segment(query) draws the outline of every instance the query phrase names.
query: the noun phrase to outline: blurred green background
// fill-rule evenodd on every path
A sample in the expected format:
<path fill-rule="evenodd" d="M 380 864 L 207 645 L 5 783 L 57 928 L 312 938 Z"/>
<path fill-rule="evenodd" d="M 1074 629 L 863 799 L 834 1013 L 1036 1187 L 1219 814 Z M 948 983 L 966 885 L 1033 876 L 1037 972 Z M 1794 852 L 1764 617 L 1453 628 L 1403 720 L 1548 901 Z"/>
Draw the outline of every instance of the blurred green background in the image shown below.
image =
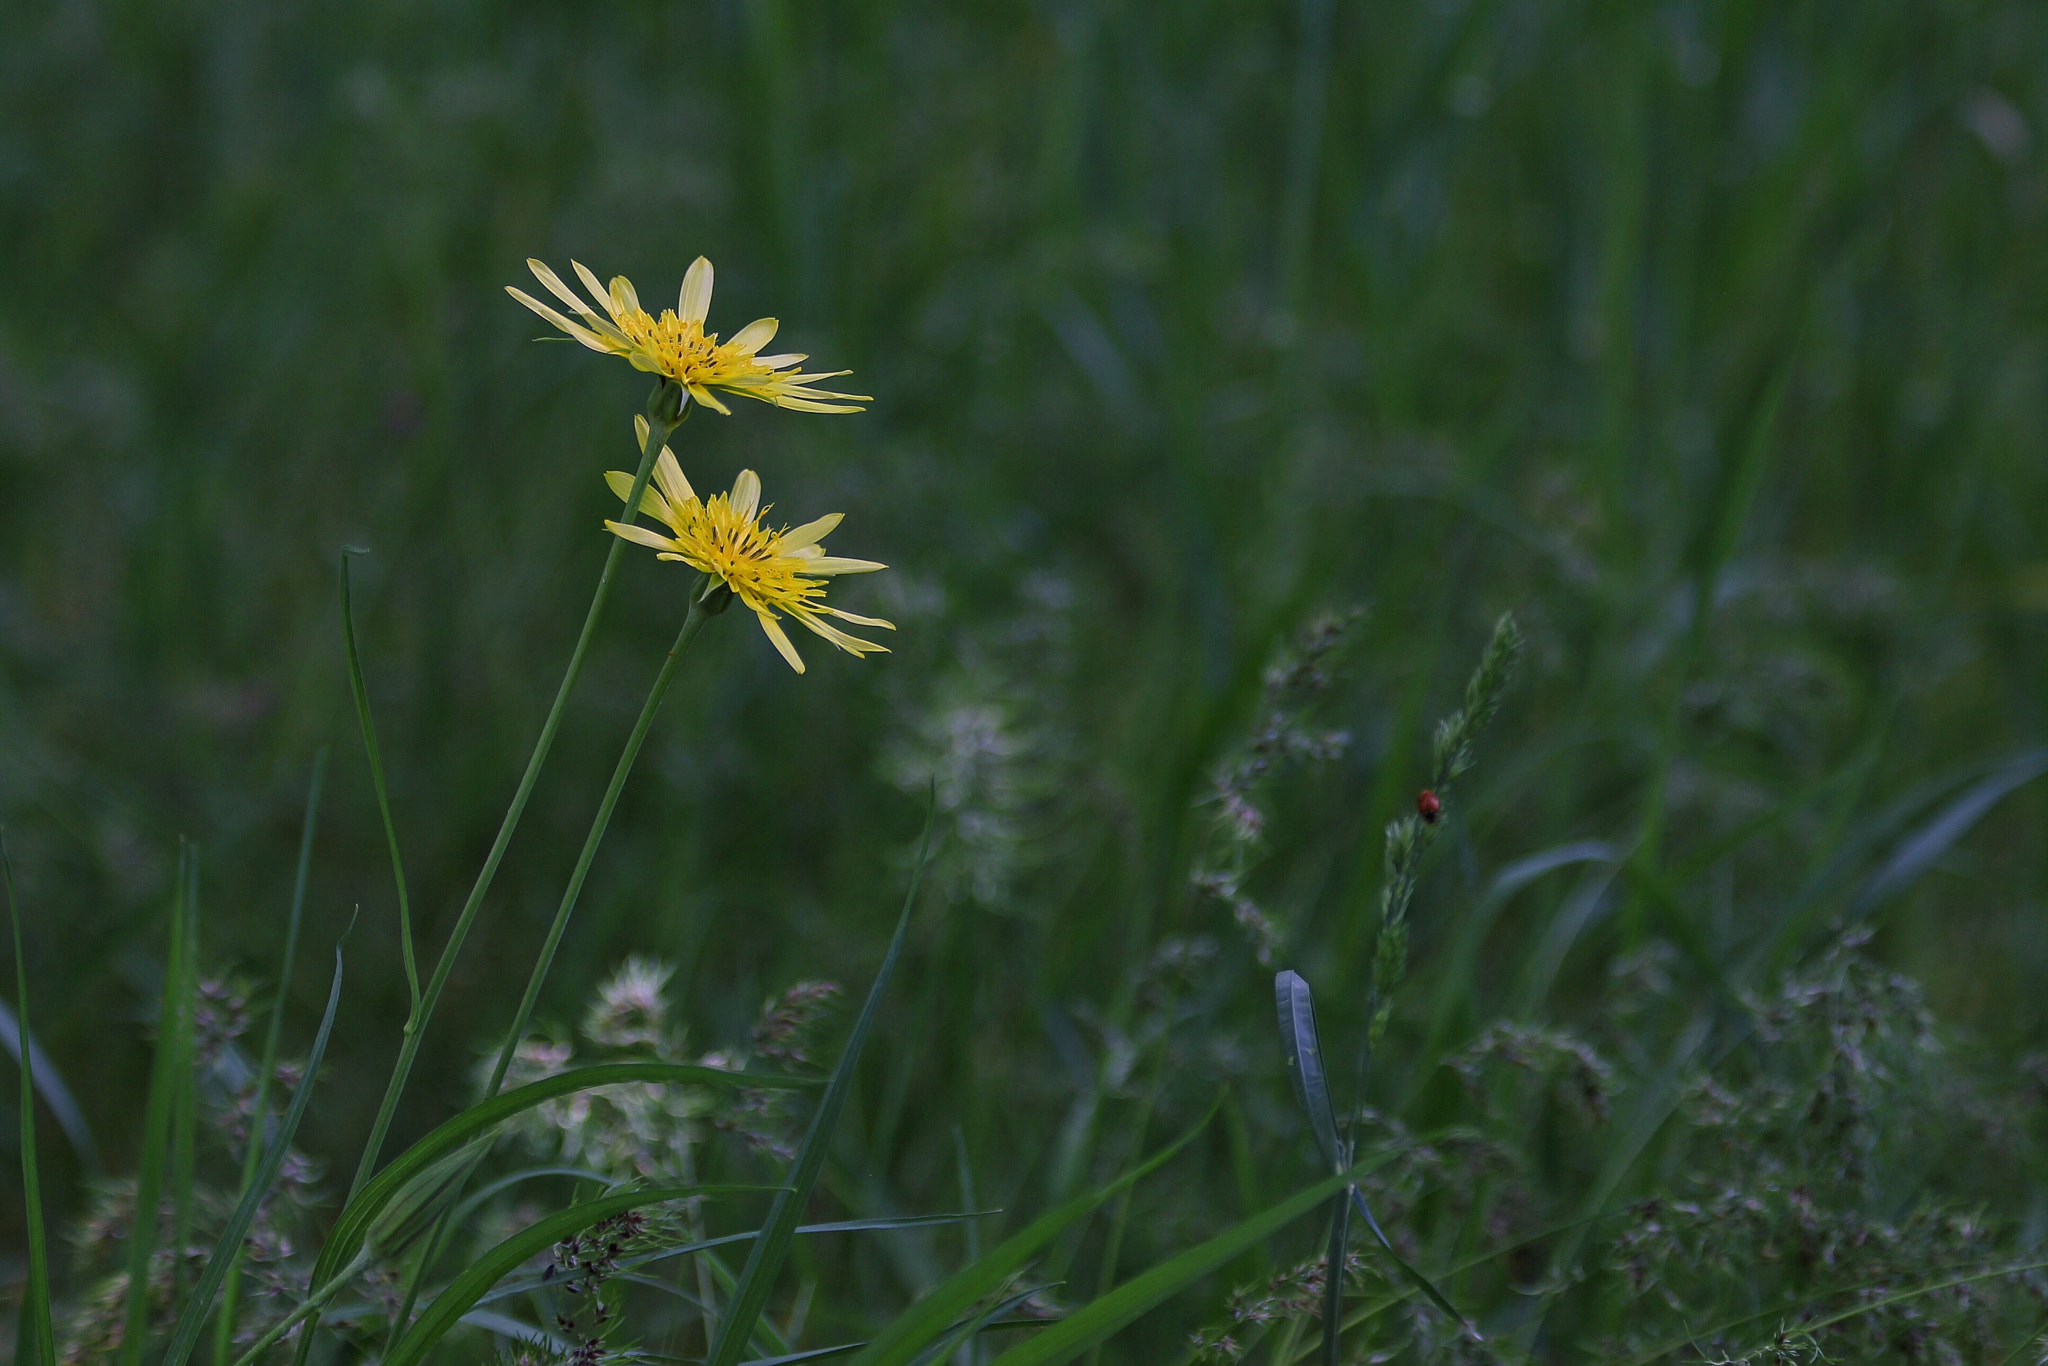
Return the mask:
<path fill-rule="evenodd" d="M 699 412 L 674 443 L 700 488 L 752 466 L 788 521 L 844 510 L 834 550 L 892 564 L 834 599 L 898 622 L 892 654 L 857 663 L 812 641 L 799 679 L 740 616 L 716 621 L 670 694 L 542 1005 L 558 1021 L 630 950 L 679 962 L 676 995 L 702 1048 L 740 1037 L 763 997 L 804 976 L 866 984 L 902 886 L 927 782 L 937 777 L 945 848 L 842 1149 L 835 1199 L 876 1210 L 951 1207 L 957 1125 L 992 1200 L 1029 1207 L 1120 1099 L 1142 965 L 1166 936 L 1209 936 L 1233 967 L 1202 1025 L 1256 1124 L 1290 1133 L 1265 973 L 1216 901 L 1193 892 L 1212 770 L 1258 721 L 1259 671 L 1316 611 L 1366 605 L 1321 721 L 1351 732 L 1343 757 L 1283 779 L 1252 888 L 1341 1035 L 1357 1029 L 1381 825 L 1413 803 L 1434 718 L 1450 708 L 1496 614 L 1514 609 L 1532 648 L 1416 909 L 1417 980 L 1478 884 L 1511 860 L 1576 840 L 1611 841 L 1634 859 L 1576 934 L 1546 939 L 1569 881 L 1518 899 L 1488 940 L 1462 1035 L 1512 1007 L 1502 982 L 1541 943 L 1562 943 L 1554 985 L 1511 1008 L 1567 1020 L 1593 1009 L 1615 956 L 1661 937 L 1734 965 L 1776 924 L 1870 912 L 1882 957 L 1926 980 L 1936 1011 L 2008 1059 L 2048 1042 L 2048 844 L 2027 755 L 2042 736 L 2048 529 L 2048 13 L 2029 3 L 1528 3 L 1524 0 L 942 3 L 0 0 L 0 814 L 20 878 L 41 1032 L 118 1171 L 130 1164 L 177 837 L 201 845 L 207 960 L 263 976 L 279 951 L 306 775 L 319 745 L 336 749 L 288 1042 L 311 1030 L 329 944 L 360 905 L 346 1007 L 305 1141 L 345 1173 L 380 1092 L 404 1012 L 390 880 L 347 697 L 334 590 L 340 547 L 359 544 L 356 608 L 424 945 L 439 951 L 544 714 L 605 550 L 603 469 L 629 467 L 643 377 L 541 332 L 501 286 L 573 257 L 664 299 L 699 252 L 718 265 L 713 327 L 778 315 L 785 343 L 878 397 L 864 416 Z M 395 1136 L 406 1140 L 456 1108 L 517 992 L 608 769 L 682 610 L 683 574 L 634 555 L 555 755 L 438 1018 Z M 1912 820 L 1987 771 L 2018 784 L 1897 886 L 1872 882 Z M 1134 1266 L 1184 1236 L 1163 1218 L 1124 1253 Z M 79 1165 L 52 1152 L 59 1210 Z"/>

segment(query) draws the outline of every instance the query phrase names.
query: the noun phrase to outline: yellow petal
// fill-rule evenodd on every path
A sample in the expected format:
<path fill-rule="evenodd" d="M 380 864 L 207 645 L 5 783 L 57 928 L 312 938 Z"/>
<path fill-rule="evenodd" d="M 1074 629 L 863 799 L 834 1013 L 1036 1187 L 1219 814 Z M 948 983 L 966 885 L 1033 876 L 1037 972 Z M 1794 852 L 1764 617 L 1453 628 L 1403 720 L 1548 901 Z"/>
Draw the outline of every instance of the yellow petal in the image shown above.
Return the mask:
<path fill-rule="evenodd" d="M 766 635 L 785 660 L 800 675 L 806 671 L 801 658 L 778 623 L 767 612 L 757 612 L 757 617 Z"/>
<path fill-rule="evenodd" d="M 529 258 L 527 264 L 535 276 L 546 289 L 579 314 L 588 318 L 594 316 L 591 305 L 567 287 L 545 263 L 535 258 Z"/>
<path fill-rule="evenodd" d="M 751 470 L 742 470 L 735 480 L 731 494 L 731 505 L 736 516 L 743 521 L 752 521 L 755 517 L 759 506 L 760 482 L 757 474 Z"/>
<path fill-rule="evenodd" d="M 668 498 L 679 508 L 683 504 L 694 500 L 696 496 L 671 449 L 665 445 L 656 461 L 655 478 Z"/>
<path fill-rule="evenodd" d="M 817 577 L 828 577 L 844 574 L 872 572 L 886 568 L 886 564 L 859 559 L 829 556 L 807 557 L 802 573 Z"/>
<path fill-rule="evenodd" d="M 610 303 L 610 295 L 593 271 L 580 262 L 572 260 L 572 267 L 587 290 L 600 307 L 604 307 L 617 320 L 617 311 Z"/>
<path fill-rule="evenodd" d="M 613 316 L 617 318 L 627 313 L 642 311 L 636 292 L 630 280 L 623 276 L 617 276 L 612 279 L 606 296 L 611 301 Z"/>
<path fill-rule="evenodd" d="M 561 313 L 515 287 L 506 286 L 508 294 L 587 347 L 602 353 L 611 353 L 614 349 L 596 334 L 564 317 Z"/>
<path fill-rule="evenodd" d="M 606 520 L 605 527 L 620 538 L 660 550 L 671 550 L 677 545 L 675 541 L 652 530 L 638 526 Z"/>
<path fill-rule="evenodd" d="M 671 514 L 667 502 L 656 489 L 650 487 L 643 490 L 640 506 L 641 512 L 669 524 L 673 527 L 676 519 Z M 606 471 L 605 479 L 615 496 L 623 500 L 630 495 L 635 477 L 625 471 Z"/>
<path fill-rule="evenodd" d="M 785 554 L 800 555 L 804 549 L 813 548 L 835 529 L 843 519 L 843 514 L 833 512 L 782 534 L 783 545 L 796 548 L 784 550 Z"/>
<path fill-rule="evenodd" d="M 764 366 L 771 370 L 781 370 L 799 364 L 809 358 L 806 353 L 782 353 L 769 356 L 755 356 L 756 364 Z"/>
<path fill-rule="evenodd" d="M 841 619 L 858 625 L 893 630 L 897 629 L 893 623 L 883 619 L 871 618 L 848 612 L 834 607 L 824 606 L 821 610 Z"/>
<path fill-rule="evenodd" d="M 774 338 L 779 322 L 773 318 L 763 318 L 750 323 L 733 336 L 728 345 L 750 356 Z"/>
<path fill-rule="evenodd" d="M 730 410 L 704 386 L 699 384 L 687 385 L 687 390 L 695 401 L 723 415 L 730 415 Z"/>
<path fill-rule="evenodd" d="M 809 611 L 792 613 L 804 626 L 844 651 L 859 657 L 869 652 L 888 652 L 887 648 L 876 643 L 853 637 L 820 619 Z"/>
<path fill-rule="evenodd" d="M 680 290 L 678 312 L 683 321 L 695 321 L 701 325 L 707 317 L 713 288 L 713 267 L 706 257 L 700 256 L 689 267 Z"/>

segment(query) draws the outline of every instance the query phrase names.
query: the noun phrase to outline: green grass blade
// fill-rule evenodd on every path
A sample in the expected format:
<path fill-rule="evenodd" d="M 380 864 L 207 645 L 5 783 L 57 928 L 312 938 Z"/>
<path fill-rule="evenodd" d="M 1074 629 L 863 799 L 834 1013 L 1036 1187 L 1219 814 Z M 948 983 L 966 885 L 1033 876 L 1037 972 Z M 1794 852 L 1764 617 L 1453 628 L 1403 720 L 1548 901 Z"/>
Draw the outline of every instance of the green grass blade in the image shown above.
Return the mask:
<path fill-rule="evenodd" d="M 1064 1230 L 1169 1161 L 1202 1131 L 1216 1111 L 1212 1110 L 1169 1145 L 1099 1189 L 1077 1196 L 1043 1215 L 983 1256 L 949 1277 L 890 1323 L 866 1348 L 854 1366 L 907 1366 L 925 1347 L 942 1336 L 974 1306 L 1003 1285 Z"/>
<path fill-rule="evenodd" d="M 271 1082 L 276 1069 L 284 1007 L 294 970 L 319 807 L 330 750 L 324 745 L 317 751 L 310 779 L 284 947 L 278 969 L 277 984 L 258 1067 L 238 1199 L 254 1186 L 263 1152 Z M 223 1366 L 232 1359 L 232 1340 L 238 1316 L 243 1248 L 238 1242 L 231 1253 L 232 1259 L 222 1292 L 221 1311 L 216 1321 L 215 1361 Z"/>
<path fill-rule="evenodd" d="M 1331 1170 L 1340 1170 L 1345 1164 L 1314 1014 L 1312 993 L 1306 981 L 1291 970 L 1283 970 L 1275 975 L 1275 988 L 1281 1038 L 1291 1080 L 1325 1162 Z"/>
<path fill-rule="evenodd" d="M 1870 877 L 1852 899 L 1851 914 L 1861 919 L 1913 883 L 2007 795 L 2048 771 L 2048 750 L 2025 751 L 1961 793 L 1899 843 L 1889 858 Z"/>
<path fill-rule="evenodd" d="M 396 885 L 401 950 L 412 1009 L 416 1015 L 421 998 L 410 914 L 408 889 L 392 815 L 376 729 L 370 706 L 353 623 L 348 559 L 353 554 L 362 552 L 345 549 L 341 557 L 340 610 L 350 685 Z M 361 1171 L 373 1166 L 385 1131 L 378 1129 L 366 1147 L 356 1185 L 361 1185 Z"/>
<path fill-rule="evenodd" d="M 186 933 L 183 976 L 177 987 L 182 1017 L 172 1075 L 176 1082 L 173 1107 L 170 1168 L 170 1198 L 173 1212 L 171 1277 L 175 1294 L 182 1294 L 183 1251 L 190 1244 L 197 1126 L 197 1083 L 194 1028 L 199 976 L 200 848 L 193 843 L 188 861 L 185 906 Z"/>
<path fill-rule="evenodd" d="M 188 1042 L 192 1017 L 180 998 L 180 984 L 186 980 L 188 950 L 186 905 L 189 850 L 181 844 L 174 894 L 155 1055 L 145 1107 L 136 1184 L 135 1214 L 129 1237 L 128 1288 L 118 1366 L 140 1366 L 148 1325 L 150 1264 L 155 1250 L 158 1213 L 170 1143 L 172 1115 L 179 1082 L 176 1072 L 177 1057 L 186 1052 L 180 1035 Z"/>
<path fill-rule="evenodd" d="M 1380 1246 L 1382 1253 L 1442 1312 L 1461 1325 L 1476 1340 L 1480 1339 L 1478 1331 L 1433 1282 L 1398 1253 L 1389 1240 L 1358 1189 L 1354 1186 L 1349 1193 L 1350 1203 L 1356 1207 Z"/>
<path fill-rule="evenodd" d="M 552 1215 L 508 1238 L 484 1254 L 436 1296 L 384 1360 L 383 1366 L 412 1366 L 424 1360 L 440 1339 L 474 1308 L 499 1280 L 540 1252 L 612 1215 L 654 1204 L 700 1197 L 763 1191 L 782 1188 L 736 1185 L 702 1185 L 641 1189 L 598 1198 Z"/>
<path fill-rule="evenodd" d="M 836 1124 L 852 1084 L 856 1065 L 903 946 L 921 881 L 929 860 L 936 797 L 929 798 L 917 861 L 894 932 L 870 991 L 827 1086 L 790 1173 L 789 1189 L 776 1197 L 758 1238 L 752 1245 L 735 1294 L 721 1322 L 709 1358 L 709 1366 L 736 1366 L 746 1349 L 792 1243 L 796 1227 L 822 1169 Z"/>
<path fill-rule="evenodd" d="M 21 1321 L 24 1340 L 17 1343 L 16 1360 L 24 1366 L 55 1366 L 55 1348 L 45 1226 L 42 1209 L 35 1126 L 35 1050 L 30 1046 L 26 1023 L 29 1017 L 28 984 L 23 937 L 11 861 L 0 837 L 0 869 L 4 871 L 16 962 L 17 990 L 16 1002 L 24 1044 L 21 1050 L 20 1121 L 21 1164 L 29 1256 L 28 1279 L 24 1288 Z"/>
<path fill-rule="evenodd" d="M 1727 1319 L 1705 1328 L 1689 1329 L 1684 1337 L 1672 1339 L 1623 1363 L 1618 1366 L 1648 1366 L 1695 1343 L 1760 1322 L 1794 1317 L 1816 1300 L 1880 1288 L 1894 1282 L 1895 1276 L 1834 1288 L 1771 1308 Z M 2048 1259 L 2005 1265 L 1957 1275 L 1866 1300 L 1817 1319 L 1801 1321 L 1798 1327 L 1809 1332 L 1867 1314 L 1885 1307 L 1949 1289 L 2048 1268 Z"/>
<path fill-rule="evenodd" d="M 34 1088 L 87 1172 L 96 1176 L 103 1172 L 103 1162 L 95 1140 L 74 1095 L 48 1055 L 5 1002 L 0 1002 L 0 1043 L 14 1059 L 25 1077 L 32 1074 Z"/>
<path fill-rule="evenodd" d="M 385 1206 L 416 1174 L 507 1120 L 550 1099 L 580 1091 L 627 1082 L 690 1083 L 713 1082 L 755 1088 L 806 1088 L 817 1084 L 809 1079 L 741 1073 L 694 1065 L 645 1062 L 603 1064 L 573 1069 L 498 1095 L 462 1111 L 430 1132 L 381 1170 L 347 1205 L 337 1218 L 315 1266 L 310 1286 L 317 1290 L 354 1257 L 368 1229 Z"/>
<path fill-rule="evenodd" d="M 997 1356 L 991 1366 L 1059 1366 L 1106 1339 L 1166 1299 L 1228 1263 L 1238 1255 L 1339 1194 L 1359 1176 L 1386 1159 L 1382 1155 L 1324 1179 L 1293 1196 L 1137 1276 L 1110 1293 L 1096 1299 L 1038 1335 Z"/>
<path fill-rule="evenodd" d="M 1334 1202 L 1328 1247 L 1326 1251 L 1321 1362 L 1323 1366 L 1339 1366 L 1342 1339 L 1344 1281 L 1348 1248 L 1350 1203 L 1341 1197 Z M 1358 1195 L 1355 1186 L 1350 1194 Z"/>
<path fill-rule="evenodd" d="M 973 1213 L 867 1219 L 802 1225 L 795 1230 L 799 1236 L 844 1232 L 887 1231 L 965 1223 L 984 1218 L 996 1211 L 978 1211 Z M 629 1270 L 752 1240 L 759 1236 L 759 1230 L 747 1230 L 619 1259 L 621 1270 Z M 486 1304 L 527 1294 L 545 1287 L 549 1282 L 538 1277 L 497 1287 L 479 1303 Z"/>
<path fill-rule="evenodd" d="M 215 1297 L 232 1266 L 238 1261 L 243 1243 L 262 1200 L 273 1185 L 312 1096 L 338 1010 L 343 980 L 343 954 L 338 944 L 327 1003 L 297 1089 L 275 1136 L 270 1139 L 254 1181 L 247 1185 L 238 1204 L 216 1244 L 191 1295 L 186 1299 L 161 1366 L 183 1366 L 196 1346 Z"/>

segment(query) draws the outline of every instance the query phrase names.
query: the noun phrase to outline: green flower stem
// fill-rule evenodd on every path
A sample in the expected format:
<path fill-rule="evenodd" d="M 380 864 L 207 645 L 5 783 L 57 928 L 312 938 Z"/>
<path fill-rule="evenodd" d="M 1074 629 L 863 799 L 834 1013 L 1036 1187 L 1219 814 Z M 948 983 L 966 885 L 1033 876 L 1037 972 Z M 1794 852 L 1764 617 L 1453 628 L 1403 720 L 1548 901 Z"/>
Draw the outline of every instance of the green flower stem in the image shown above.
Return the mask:
<path fill-rule="evenodd" d="M 430 1019 L 466 937 L 497 872 L 556 737 L 569 698 L 579 680 L 587 652 L 611 593 L 626 543 L 614 536 L 590 606 L 556 695 L 498 833 L 431 976 L 405 1025 L 400 1051 L 348 1194 L 352 1199 L 371 1177 Z M 686 392 L 672 410 L 666 397 L 672 386 L 663 384 L 651 395 L 647 409 L 649 427 L 634 485 L 624 504 L 628 521 L 647 487 L 656 457 L 689 409 Z"/>
<path fill-rule="evenodd" d="M 707 582 L 704 590 L 692 594 L 686 618 L 658 674 L 615 767 L 507 1034 L 502 1044 L 485 1093 L 485 1099 L 498 1095 L 519 1041 L 524 1037 L 537 1001 L 624 786 L 682 658 L 707 619 L 721 610 L 730 597 L 722 585 Z M 400 1310 L 392 1322 L 390 1342 L 395 1343 L 410 1319 L 419 1292 L 445 1232 L 439 1224 L 425 1242 L 425 1250 L 415 1263 Z M 705 599 L 714 591 L 725 595 L 724 602 L 716 596 L 708 608 Z M 468 1171 L 454 1188 L 457 1192 L 467 1182 Z M 481 1151 L 471 1164 L 471 1171 L 482 1156 Z"/>
<path fill-rule="evenodd" d="M 485 1093 L 486 1099 L 498 1094 L 519 1041 L 523 1038 L 539 994 L 578 901 L 585 880 L 631 770 L 685 652 L 711 615 L 702 592 L 692 594 L 684 624 L 666 657 L 616 765 L 532 972 L 511 1026 L 502 1044 Z"/>
<path fill-rule="evenodd" d="M 311 1293 L 301 1305 L 257 1340 L 248 1351 L 236 1360 L 233 1366 L 249 1366 L 300 1323 L 314 1316 L 355 1279 L 373 1261 L 374 1253 L 367 1247 L 331 1281 Z"/>

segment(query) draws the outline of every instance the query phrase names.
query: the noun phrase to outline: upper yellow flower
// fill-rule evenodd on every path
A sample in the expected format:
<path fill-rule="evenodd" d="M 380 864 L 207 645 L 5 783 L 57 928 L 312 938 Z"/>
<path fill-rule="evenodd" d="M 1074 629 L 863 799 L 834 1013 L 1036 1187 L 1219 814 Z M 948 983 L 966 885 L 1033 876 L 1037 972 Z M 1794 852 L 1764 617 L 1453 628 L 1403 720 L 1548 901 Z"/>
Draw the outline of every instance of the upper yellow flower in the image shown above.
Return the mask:
<path fill-rule="evenodd" d="M 749 324 L 724 343 L 703 329 L 714 284 L 712 264 L 700 255 L 686 273 L 676 310 L 663 310 L 658 319 L 641 307 L 632 283 L 623 276 L 614 277 L 607 290 L 583 264 L 572 261 L 573 269 L 609 318 L 600 316 L 544 263 L 529 257 L 528 265 L 542 285 L 579 315 L 580 324 L 517 288 L 507 285 L 507 293 L 590 349 L 625 357 L 636 369 L 664 376 L 682 386 L 696 401 L 721 413 L 730 412 L 711 390 L 719 389 L 802 411 L 833 413 L 856 412 L 871 396 L 841 394 L 813 387 L 814 382 L 852 373 L 848 371 L 806 374 L 794 370 L 808 357 L 801 354 L 757 355 L 776 333 L 778 321 L 768 317 Z"/>
<path fill-rule="evenodd" d="M 674 534 L 666 536 L 642 526 L 607 520 L 606 527 L 619 537 L 655 548 L 660 559 L 680 561 L 724 583 L 758 618 L 772 644 L 797 673 L 804 673 L 804 664 L 775 617 L 784 612 L 836 646 L 858 657 L 887 647 L 846 634 L 822 618 L 828 615 L 860 625 L 895 630 L 887 621 L 855 615 L 824 604 L 825 579 L 839 574 L 871 572 L 887 567 L 874 561 L 827 556 L 820 542 L 839 524 L 843 514 L 832 513 L 794 529 L 770 530 L 762 521 L 768 508 L 759 506 L 760 482 L 753 470 L 742 470 L 730 492 L 699 500 L 670 449 L 663 447 L 639 510 L 663 523 Z M 613 470 L 605 476 L 615 495 L 623 499 L 632 493 L 633 475 Z M 647 440 L 647 419 L 636 416 L 635 424 L 642 447 Z"/>

